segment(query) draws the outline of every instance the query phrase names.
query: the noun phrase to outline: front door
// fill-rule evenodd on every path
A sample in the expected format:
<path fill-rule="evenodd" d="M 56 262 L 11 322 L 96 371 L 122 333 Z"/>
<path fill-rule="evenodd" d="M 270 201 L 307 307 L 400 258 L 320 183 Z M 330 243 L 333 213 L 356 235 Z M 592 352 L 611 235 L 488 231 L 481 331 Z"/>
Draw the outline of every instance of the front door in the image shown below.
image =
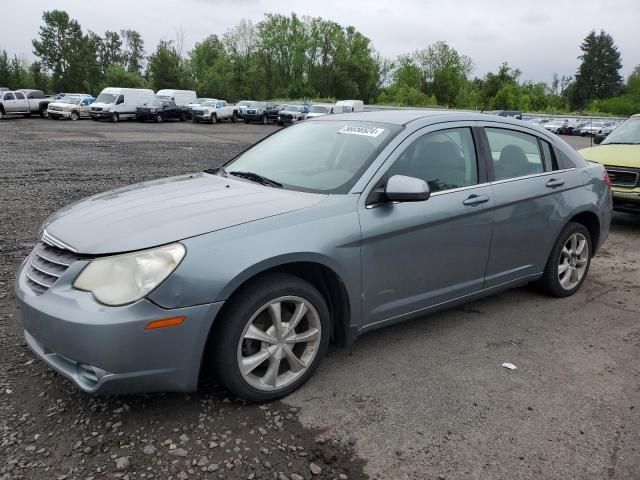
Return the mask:
<path fill-rule="evenodd" d="M 420 178 L 429 183 L 432 193 L 428 200 L 419 202 L 368 204 L 359 210 L 362 233 L 362 265 L 364 328 L 396 321 L 410 314 L 482 290 L 491 240 L 493 196 L 491 186 L 486 183 L 486 171 L 483 164 L 478 161 L 472 129 L 467 125 L 453 124 L 451 128 L 416 132 L 405 140 L 383 167 L 387 179 L 396 174 Z"/>

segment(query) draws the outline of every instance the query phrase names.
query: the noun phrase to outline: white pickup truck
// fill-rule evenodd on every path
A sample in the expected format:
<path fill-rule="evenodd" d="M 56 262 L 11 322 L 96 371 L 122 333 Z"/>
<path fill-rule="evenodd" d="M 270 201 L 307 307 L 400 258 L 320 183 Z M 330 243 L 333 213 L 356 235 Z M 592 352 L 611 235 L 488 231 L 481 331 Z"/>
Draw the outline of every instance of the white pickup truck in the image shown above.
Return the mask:
<path fill-rule="evenodd" d="M 8 91 L 0 92 L 0 119 L 12 115 L 21 115 L 28 117 L 32 114 L 38 114 L 43 118 L 48 117 L 47 109 L 49 103 L 53 101 L 52 97 L 45 95 L 41 90 L 18 90 L 16 91 Z"/>
<path fill-rule="evenodd" d="M 231 120 L 232 122 L 236 122 L 239 116 L 237 107 L 228 105 L 226 101 L 214 99 L 214 100 L 207 101 L 196 107 L 192 108 L 192 120 L 195 124 L 201 121 L 211 123 L 216 123 L 222 120 Z"/>

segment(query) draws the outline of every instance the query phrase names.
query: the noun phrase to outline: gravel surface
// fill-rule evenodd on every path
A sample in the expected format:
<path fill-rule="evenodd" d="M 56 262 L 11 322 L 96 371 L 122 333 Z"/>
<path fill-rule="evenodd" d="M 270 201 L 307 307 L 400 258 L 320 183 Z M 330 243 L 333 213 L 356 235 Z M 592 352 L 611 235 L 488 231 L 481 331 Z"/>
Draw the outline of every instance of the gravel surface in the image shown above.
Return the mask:
<path fill-rule="evenodd" d="M 51 212 L 84 196 L 139 181 L 195 171 L 220 164 L 278 127 L 222 123 L 218 125 L 71 122 L 18 119 L 0 122 L 0 366 L 0 479 L 170 479 L 200 478 L 297 480 L 314 478 L 331 479 L 634 479 L 640 479 L 640 216 L 616 214 L 608 242 L 593 263 L 589 278 L 577 296 L 560 300 L 549 299 L 528 288 L 517 289 L 455 309 L 367 334 L 350 348 L 334 349 L 308 384 L 283 401 L 261 406 L 241 403 L 208 379 L 195 395 L 162 394 L 113 397 L 88 397 L 34 358 L 23 341 L 21 328 L 12 315 L 12 284 L 16 270 L 36 240 L 40 225 Z M 589 139 L 567 137 L 574 148 L 588 147 Z M 503 362 L 515 363 L 517 370 L 501 368 Z"/>

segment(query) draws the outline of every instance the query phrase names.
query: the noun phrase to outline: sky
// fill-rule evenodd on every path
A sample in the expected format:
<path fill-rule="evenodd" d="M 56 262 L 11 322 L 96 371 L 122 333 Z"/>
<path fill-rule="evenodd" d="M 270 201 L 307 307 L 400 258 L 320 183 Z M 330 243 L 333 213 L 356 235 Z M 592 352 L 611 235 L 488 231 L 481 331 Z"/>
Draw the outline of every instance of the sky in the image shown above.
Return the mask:
<path fill-rule="evenodd" d="M 0 12 L 16 12 L 15 21 L 5 22 L 0 30 L 0 48 L 33 61 L 31 40 L 37 37 L 43 10 L 64 9 L 84 27 L 101 34 L 106 30 L 136 29 L 144 36 L 146 53 L 152 53 L 159 40 L 176 40 L 178 30 L 183 32 L 185 50 L 210 34 L 221 34 L 244 18 L 257 22 L 267 13 L 276 13 L 318 16 L 354 27 L 372 40 L 374 46 L 382 55 L 392 58 L 399 54 L 412 52 L 441 40 L 475 61 L 472 75 L 482 77 L 505 61 L 521 70 L 523 80 L 550 81 L 554 73 L 561 75 L 574 75 L 579 65 L 580 43 L 591 29 L 603 29 L 612 35 L 622 55 L 622 74 L 626 78 L 640 61 L 640 0 L 558 0 L 552 1 L 514 0 L 313 0 L 111 0 L 100 2 L 93 0 L 1 0 Z"/>

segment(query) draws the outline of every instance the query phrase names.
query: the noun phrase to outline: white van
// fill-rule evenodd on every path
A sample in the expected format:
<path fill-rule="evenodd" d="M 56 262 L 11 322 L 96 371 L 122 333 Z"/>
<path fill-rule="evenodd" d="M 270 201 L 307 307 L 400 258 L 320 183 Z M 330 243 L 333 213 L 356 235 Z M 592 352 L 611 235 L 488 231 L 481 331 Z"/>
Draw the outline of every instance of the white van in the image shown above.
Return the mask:
<path fill-rule="evenodd" d="M 185 90 L 163 89 L 156 92 L 156 97 L 166 99 L 173 100 L 177 106 L 181 107 L 194 102 L 196 100 L 197 96 L 195 91 Z"/>
<path fill-rule="evenodd" d="M 341 100 L 336 103 L 335 107 L 339 107 L 335 109 L 335 113 L 337 113 L 341 110 L 342 113 L 360 112 L 364 111 L 364 105 L 363 101 L 359 100 Z"/>
<path fill-rule="evenodd" d="M 123 118 L 136 118 L 136 108 L 156 98 L 152 89 L 136 89 L 128 88 L 108 87 L 103 90 L 92 105 L 89 114 L 93 120 L 107 119 L 116 122 Z"/>

